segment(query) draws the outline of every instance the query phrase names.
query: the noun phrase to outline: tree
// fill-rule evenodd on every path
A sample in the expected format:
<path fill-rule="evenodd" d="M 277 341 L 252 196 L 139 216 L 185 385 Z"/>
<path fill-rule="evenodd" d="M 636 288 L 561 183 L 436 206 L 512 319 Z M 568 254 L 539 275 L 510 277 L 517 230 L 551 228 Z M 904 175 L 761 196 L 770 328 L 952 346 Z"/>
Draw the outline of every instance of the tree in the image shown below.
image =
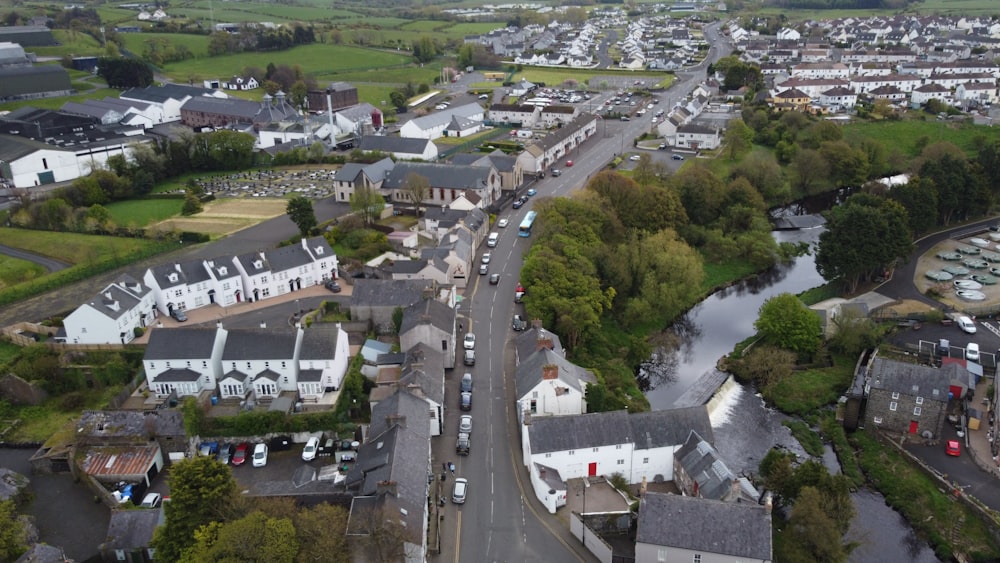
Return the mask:
<path fill-rule="evenodd" d="M 939 221 L 946 226 L 955 218 L 963 219 L 970 215 L 985 212 L 990 196 L 984 192 L 979 176 L 973 174 L 968 162 L 964 156 L 955 156 L 949 152 L 945 152 L 936 158 L 927 158 L 920 169 L 919 176 L 931 182 L 937 194 Z M 930 147 L 923 154 L 928 155 Z"/>
<path fill-rule="evenodd" d="M 829 173 L 826 161 L 820 153 L 813 149 L 803 149 L 798 151 L 793 159 L 792 172 L 792 180 L 797 190 L 803 195 L 814 195 L 822 186 Z"/>
<path fill-rule="evenodd" d="M 347 526 L 348 512 L 341 507 L 324 503 L 305 510 L 300 510 L 292 516 L 299 542 L 299 551 L 296 559 L 297 563 L 350 563 L 350 554 L 345 535 Z"/>
<path fill-rule="evenodd" d="M 737 156 L 750 148 L 752 145 L 754 133 L 740 118 L 729 122 L 725 131 L 724 140 L 729 160 L 735 161 Z"/>
<path fill-rule="evenodd" d="M 164 504 L 165 524 L 156 529 L 152 545 L 157 549 L 157 558 L 166 561 L 178 561 L 184 551 L 195 544 L 195 531 L 209 523 L 223 520 L 237 495 L 238 488 L 228 466 L 220 464 L 211 456 L 199 456 L 179 461 L 172 466 L 169 481 L 172 502 Z"/>
<path fill-rule="evenodd" d="M 418 217 L 419 217 L 421 206 L 423 202 L 429 195 L 431 188 L 429 180 L 425 177 L 415 172 L 411 172 L 405 177 L 403 185 L 403 190 L 407 195 L 416 208 Z"/>
<path fill-rule="evenodd" d="M 27 550 L 26 531 L 23 523 L 18 516 L 14 500 L 0 501 L 0 560 L 7 561 L 15 561 Z"/>
<path fill-rule="evenodd" d="M 820 492 L 815 487 L 804 487 L 800 493 L 785 527 L 783 541 L 776 543 L 780 549 L 775 552 L 775 559 L 785 561 L 828 563 L 839 563 L 847 560 L 848 553 L 841 541 L 841 533 L 835 523 L 822 509 Z"/>
<path fill-rule="evenodd" d="M 782 293 L 767 300 L 760 308 L 757 321 L 753 324 L 755 328 L 769 343 L 802 355 L 811 354 L 817 350 L 821 342 L 822 330 L 819 316 L 808 308 L 794 294 Z"/>
<path fill-rule="evenodd" d="M 437 48 L 433 38 L 428 36 L 423 36 L 418 41 L 413 44 L 413 54 L 419 63 L 427 63 L 434 59 L 437 55 Z"/>
<path fill-rule="evenodd" d="M 185 216 L 193 215 L 203 211 L 203 206 L 199 197 L 191 193 L 187 193 L 185 196 L 183 205 L 180 213 Z"/>
<path fill-rule="evenodd" d="M 394 107 L 401 110 L 405 110 L 407 103 L 407 98 L 404 93 L 398 90 L 391 91 L 389 96 L 390 102 Z"/>
<path fill-rule="evenodd" d="M 382 196 L 375 190 L 367 186 L 357 186 L 349 201 L 351 209 L 361 217 L 364 225 L 367 226 L 373 225 L 380 215 L 385 206 L 385 202 Z"/>
<path fill-rule="evenodd" d="M 731 369 L 740 380 L 751 383 L 766 394 L 769 386 L 782 380 L 792 374 L 796 359 L 795 354 L 789 351 L 765 345 L 756 345 L 750 351 L 737 361 L 732 362 Z"/>
<path fill-rule="evenodd" d="M 928 179 L 915 178 L 903 185 L 893 187 L 888 193 L 888 197 L 898 202 L 906 209 L 909 221 L 909 227 L 914 236 L 919 236 L 930 231 L 936 223 L 938 212 L 937 193 L 933 184 Z"/>
<path fill-rule="evenodd" d="M 252 563 L 294 563 L 299 549 L 299 542 L 294 524 L 290 519 L 269 517 L 260 511 L 256 511 L 246 516 L 228 523 L 210 522 L 195 532 L 196 543 L 182 555 L 181 563 L 213 563 L 223 561 L 236 561 Z"/>
<path fill-rule="evenodd" d="M 105 80 L 109 87 L 122 89 L 129 88 L 142 88 L 153 84 L 153 71 L 143 60 L 121 57 L 116 58 L 108 57 L 99 57 L 97 68 L 97 74 Z"/>
<path fill-rule="evenodd" d="M 315 214 L 312 201 L 300 195 L 293 195 L 289 200 L 286 208 L 286 212 L 291 221 L 298 227 L 301 234 L 304 237 L 308 236 L 316 227 L 318 223 Z"/>

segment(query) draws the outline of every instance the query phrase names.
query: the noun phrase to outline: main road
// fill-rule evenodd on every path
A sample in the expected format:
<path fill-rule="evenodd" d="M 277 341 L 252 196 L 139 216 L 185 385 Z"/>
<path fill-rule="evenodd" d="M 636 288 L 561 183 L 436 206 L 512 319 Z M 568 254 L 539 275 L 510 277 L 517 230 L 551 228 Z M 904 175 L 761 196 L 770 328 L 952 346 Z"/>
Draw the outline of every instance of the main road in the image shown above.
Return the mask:
<path fill-rule="evenodd" d="M 517 227 L 531 206 L 530 202 L 521 209 L 502 212 L 497 216 L 509 219 L 509 227 L 495 230 L 501 234 L 498 246 L 479 251 L 491 253 L 490 273 L 501 273 L 500 283 L 489 285 L 486 274 L 471 282 L 460 308 L 464 326 L 476 334 L 477 365 L 462 371 L 471 371 L 474 377 L 473 424 L 471 455 L 458 458 L 456 475 L 469 479 L 469 491 L 465 505 L 448 510 L 448 526 L 443 532 L 443 551 L 437 560 L 470 563 L 495 562 L 587 562 L 597 560 L 568 535 L 566 521 L 548 514 L 536 500 L 519 453 L 521 432 L 517 427 L 514 405 L 515 366 L 511 342 L 517 335 L 510 328 L 516 305 L 513 298 L 525 252 L 529 247 L 531 239 L 518 236 Z M 571 168 L 557 162 L 563 173 L 558 177 L 548 177 L 534 185 L 540 196 L 564 196 L 581 187 L 617 154 L 632 146 L 632 139 L 650 130 L 650 114 L 628 122 L 609 121 L 599 124 L 597 133 L 565 157 L 576 162 Z M 703 77 L 708 61 L 680 75 L 676 84 L 667 91 L 659 94 L 661 107 L 669 109 L 682 100 Z M 454 436 L 460 412 L 449 407 L 443 439 Z M 457 406 L 457 376 L 449 384 L 449 406 Z M 724 44 L 720 48 L 712 46 L 709 62 L 729 53 Z M 717 23 L 705 31 L 713 42 L 717 36 Z"/>

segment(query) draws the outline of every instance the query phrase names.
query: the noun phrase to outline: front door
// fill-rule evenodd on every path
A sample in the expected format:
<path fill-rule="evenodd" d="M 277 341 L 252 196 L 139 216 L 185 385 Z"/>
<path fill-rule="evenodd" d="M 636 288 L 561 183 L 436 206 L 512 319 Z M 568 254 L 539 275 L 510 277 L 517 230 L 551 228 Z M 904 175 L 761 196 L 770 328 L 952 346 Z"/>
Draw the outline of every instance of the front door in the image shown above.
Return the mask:
<path fill-rule="evenodd" d="M 597 463 L 595 462 L 591 462 L 588 466 L 588 476 L 596 476 L 597 474 Z"/>
<path fill-rule="evenodd" d="M 910 424 L 909 429 L 909 433 L 912 434 L 916 434 L 918 430 L 918 422 L 916 421 L 911 421 Z"/>

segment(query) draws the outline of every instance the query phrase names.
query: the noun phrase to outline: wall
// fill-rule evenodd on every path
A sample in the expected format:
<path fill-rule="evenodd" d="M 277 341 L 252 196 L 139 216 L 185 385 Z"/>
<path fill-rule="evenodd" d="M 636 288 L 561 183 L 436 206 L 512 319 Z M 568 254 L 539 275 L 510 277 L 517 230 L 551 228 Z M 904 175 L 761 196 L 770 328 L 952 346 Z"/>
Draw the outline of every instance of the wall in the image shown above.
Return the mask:
<path fill-rule="evenodd" d="M 574 512 L 570 516 L 570 531 L 572 535 L 583 542 L 585 546 L 597 559 L 603 563 L 611 563 L 613 550 L 610 545 L 602 539 L 597 534 L 588 528 L 584 534 L 585 526 L 579 514 Z"/>

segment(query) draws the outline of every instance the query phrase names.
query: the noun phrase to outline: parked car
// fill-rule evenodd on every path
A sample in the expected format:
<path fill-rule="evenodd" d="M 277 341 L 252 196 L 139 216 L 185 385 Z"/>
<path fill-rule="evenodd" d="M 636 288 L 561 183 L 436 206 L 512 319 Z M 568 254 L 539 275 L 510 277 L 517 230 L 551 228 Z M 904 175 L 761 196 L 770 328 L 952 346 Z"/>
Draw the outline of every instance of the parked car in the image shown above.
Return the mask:
<path fill-rule="evenodd" d="M 948 440 L 946 443 L 946 454 L 950 456 L 960 456 L 960 442 L 957 440 Z"/>
<path fill-rule="evenodd" d="M 474 333 L 469 332 L 465 336 L 463 342 L 463 349 L 470 350 L 475 348 L 476 341 L 476 337 Z"/>
<path fill-rule="evenodd" d="M 681 155 L 676 154 L 672 155 L 672 160 L 683 161 L 684 159 L 685 158 Z"/>
<path fill-rule="evenodd" d="M 471 415 L 463 415 L 460 417 L 459 432 L 462 433 L 471 433 L 472 429 L 472 419 Z"/>
<path fill-rule="evenodd" d="M 636 154 L 635 155 L 631 155 L 629 158 L 630 161 L 638 161 L 641 159 L 640 155 Z"/>
<path fill-rule="evenodd" d="M 227 465 L 230 463 L 234 449 L 233 445 L 227 443 L 223 443 L 219 448 L 218 453 L 216 459 L 221 463 Z"/>
<path fill-rule="evenodd" d="M 526 329 L 527 323 L 521 316 L 517 314 L 513 316 L 512 323 L 512 329 L 516 331 L 522 331 Z"/>
<path fill-rule="evenodd" d="M 498 228 L 503 228 L 507 227 L 509 223 L 509 219 L 507 218 L 502 218 L 498 220 L 497 225 Z"/>
<path fill-rule="evenodd" d="M 514 210 L 519 209 L 523 206 L 523 202 L 519 199 L 513 202 L 512 207 Z"/>
<path fill-rule="evenodd" d="M 980 358 L 980 351 L 979 344 L 974 342 L 968 344 L 966 348 L 965 353 L 966 360 L 974 362 L 979 362 Z"/>
<path fill-rule="evenodd" d="M 339 293 L 342 291 L 341 287 L 338 282 L 334 280 L 330 280 L 325 283 L 325 287 L 330 291 L 334 293 Z"/>
<path fill-rule="evenodd" d="M 959 316 L 956 322 L 961 330 L 969 334 L 976 334 L 976 326 L 972 319 L 967 316 Z"/>
<path fill-rule="evenodd" d="M 139 506 L 141 508 L 150 508 L 150 509 L 158 507 L 160 503 L 162 498 L 160 494 L 156 493 L 148 493 L 143 499 Z"/>
<path fill-rule="evenodd" d="M 239 466 L 245 463 L 249 449 L 249 443 L 241 443 L 236 446 L 231 462 L 233 466 Z"/>
<path fill-rule="evenodd" d="M 561 175 L 561 170 L 555 168 L 551 170 L 552 176 L 557 177 Z"/>
<path fill-rule="evenodd" d="M 208 457 L 215 456 L 218 452 L 218 443 L 213 441 L 207 441 L 201 443 L 199 447 L 199 451 L 200 455 Z"/>
<path fill-rule="evenodd" d="M 460 410 L 465 411 L 471 411 L 472 401 L 472 392 L 464 392 L 460 394 Z"/>
<path fill-rule="evenodd" d="M 470 435 L 469 433 L 459 433 L 456 444 L 456 453 L 459 455 L 469 455 L 470 448 L 471 444 Z"/>
<path fill-rule="evenodd" d="M 537 192 L 534 188 L 530 188 L 526 193 L 529 197 L 537 194 Z"/>
<path fill-rule="evenodd" d="M 489 264 L 491 260 L 491 253 L 487 252 L 482 255 L 481 259 L 481 263 L 484 264 Z"/>
<path fill-rule="evenodd" d="M 566 167 L 572 167 L 574 163 L 572 160 L 567 160 L 565 164 Z"/>
<path fill-rule="evenodd" d="M 658 147 L 658 150 L 666 150 L 667 148 L 667 147 L 666 143 L 660 143 Z"/>
<path fill-rule="evenodd" d="M 465 350 L 464 359 L 464 365 L 469 366 L 475 366 L 475 350 Z"/>
<path fill-rule="evenodd" d="M 620 119 L 622 122 L 626 122 L 630 121 L 629 117 L 625 116 L 621 116 Z"/>
<path fill-rule="evenodd" d="M 487 264 L 481 264 L 479 270 L 479 274 L 481 275 L 485 275 L 488 273 L 489 265 Z"/>
<path fill-rule="evenodd" d="M 489 282 L 492 285 L 497 285 L 499 282 L 501 277 L 499 273 L 495 273 L 490 275 Z"/>
<path fill-rule="evenodd" d="M 464 478 L 457 478 L 453 489 L 452 502 L 456 504 L 464 504 L 466 499 L 468 487 L 468 481 Z"/>
<path fill-rule="evenodd" d="M 491 97 L 490 96 L 489 94 L 480 94 L 478 97 L 478 99 L 483 100 L 487 100 Z"/>
<path fill-rule="evenodd" d="M 471 392 L 473 389 L 473 381 L 472 374 L 468 372 L 465 372 L 460 382 L 460 392 Z"/>
<path fill-rule="evenodd" d="M 252 462 L 253 467 L 262 467 L 266 466 L 268 453 L 268 448 L 266 444 L 262 443 L 258 443 L 254 446 Z"/>
<path fill-rule="evenodd" d="M 316 457 L 320 442 L 319 437 L 310 437 L 305 446 L 302 453 L 302 459 L 305 461 L 312 461 Z"/>
<path fill-rule="evenodd" d="M 185 312 L 183 310 L 174 308 L 170 312 L 170 316 L 179 322 L 186 322 L 188 319 Z"/>

